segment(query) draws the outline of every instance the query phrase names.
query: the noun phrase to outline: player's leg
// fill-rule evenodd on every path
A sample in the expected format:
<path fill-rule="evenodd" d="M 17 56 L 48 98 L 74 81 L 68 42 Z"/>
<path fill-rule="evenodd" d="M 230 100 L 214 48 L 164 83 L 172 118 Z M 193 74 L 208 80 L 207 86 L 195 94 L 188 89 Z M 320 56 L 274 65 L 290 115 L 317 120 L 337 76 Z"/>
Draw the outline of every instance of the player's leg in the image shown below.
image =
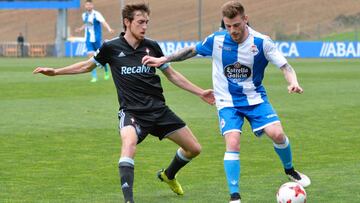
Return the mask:
<path fill-rule="evenodd" d="M 293 168 L 292 156 L 291 147 L 289 140 L 285 135 L 282 126 L 280 122 L 278 122 L 270 125 L 264 128 L 265 133 L 273 142 L 275 152 L 277 153 L 282 163 L 285 170 Z"/>
<path fill-rule="evenodd" d="M 107 80 L 108 80 L 110 76 L 109 75 L 109 68 L 108 64 L 106 64 L 102 67 L 100 67 L 104 69 L 104 79 Z M 96 51 L 100 48 L 102 44 L 101 40 L 98 40 L 92 44 L 94 44 L 94 50 Z"/>
<path fill-rule="evenodd" d="M 270 125 L 264 128 L 264 132 L 272 139 L 275 151 L 279 157 L 283 165 L 285 172 L 291 180 L 292 180 L 299 183 L 304 187 L 308 187 L 311 183 L 310 179 L 305 175 L 297 171 L 295 171 L 292 160 L 292 154 L 290 142 L 288 138 L 285 134 L 283 130 L 282 126 L 280 122 L 278 122 Z"/>
<path fill-rule="evenodd" d="M 153 118 L 156 122 L 154 123 L 154 127 L 150 133 L 151 134 L 158 137 L 161 141 L 164 138 L 168 138 L 181 147 L 177 150 L 173 159 L 169 165 L 165 170 L 163 169 L 158 172 L 158 178 L 162 181 L 168 184 L 172 191 L 181 196 L 183 193 L 181 186 L 175 177 L 178 171 L 183 167 L 190 162 L 192 158 L 196 157 L 201 151 L 201 147 L 197 140 L 191 131 L 186 125 L 185 122 L 167 107 L 165 107 L 160 110 L 154 113 Z"/>
<path fill-rule="evenodd" d="M 104 79 L 107 80 L 110 78 L 109 69 L 109 65 L 107 64 L 105 64 L 104 69 Z"/>
<path fill-rule="evenodd" d="M 169 179 L 173 179 L 178 171 L 188 163 L 192 160 L 191 159 L 199 155 L 201 151 L 201 146 L 189 128 L 185 126 L 184 128 L 179 129 L 167 136 L 167 138 L 171 140 L 181 147 L 177 150 L 177 151 L 171 163 L 165 171 L 166 174 Z"/>
<path fill-rule="evenodd" d="M 165 136 L 159 136 L 159 138 L 165 137 L 171 140 L 181 147 L 176 151 L 174 158 L 166 169 L 161 169 L 157 174 L 159 179 L 164 182 L 168 184 L 171 190 L 175 193 L 179 195 L 183 195 L 184 193 L 182 188 L 180 184 L 176 179 L 176 175 L 180 169 L 190 162 L 193 158 L 200 154 L 201 147 L 197 140 L 189 128 L 185 126 L 185 124 L 179 117 L 178 123 L 170 125 L 167 127 L 162 127 L 163 131 L 159 130 L 160 134 L 162 134 Z M 173 121 L 177 121 L 176 120 L 173 116 Z"/>
<path fill-rule="evenodd" d="M 119 160 L 119 172 L 121 184 L 122 192 L 123 190 L 124 199 L 126 203 L 132 203 L 133 201 L 133 193 L 134 171 L 134 159 L 136 148 L 137 138 L 136 131 L 134 127 L 130 125 L 127 126 L 123 127 L 122 127 L 120 131 L 122 143 L 121 150 L 121 156 Z"/>
<path fill-rule="evenodd" d="M 292 157 L 291 146 L 289 140 L 285 134 L 279 119 L 275 111 L 270 103 L 266 101 L 266 102 L 256 105 L 249 110 L 246 115 L 250 122 L 252 128 L 255 135 L 260 136 L 264 133 L 273 141 L 274 149 L 281 161 L 285 170 L 286 174 L 293 176 L 293 180 L 300 183 L 305 187 L 309 185 L 310 181 L 307 176 L 304 175 L 295 171 L 293 166 Z"/>
<path fill-rule="evenodd" d="M 240 161 L 239 157 L 240 147 L 240 132 L 232 131 L 234 132 L 229 132 L 224 135 L 224 137 L 226 145 L 226 151 L 224 155 L 224 168 L 228 185 L 228 186 L 230 193 L 230 202 L 240 202 L 240 192 L 239 188 L 240 172 Z"/>
<path fill-rule="evenodd" d="M 221 133 L 224 138 L 226 146 L 226 150 L 224 154 L 224 167 L 225 173 L 230 195 L 230 202 L 240 202 L 240 190 L 239 185 L 241 168 L 240 165 L 240 140 L 241 130 L 243 123 L 243 117 L 239 110 L 235 108 L 224 108 L 218 111 Z"/>
<path fill-rule="evenodd" d="M 147 134 L 146 130 L 143 130 L 137 122 L 136 118 L 132 115 L 121 110 L 119 113 L 119 126 L 122 144 L 121 151 L 121 156 L 119 162 L 119 172 L 121 184 L 122 192 L 123 190 L 124 198 L 126 203 L 130 202 L 131 203 L 133 202 L 133 193 L 134 171 L 134 158 L 136 150 L 136 145 L 141 142 L 145 138 Z"/>
<path fill-rule="evenodd" d="M 95 44 L 91 42 L 87 41 L 86 40 L 87 56 L 90 58 L 94 56 L 96 49 Z M 91 72 L 92 78 L 90 82 L 96 82 L 97 80 L 97 72 L 95 67 Z"/>

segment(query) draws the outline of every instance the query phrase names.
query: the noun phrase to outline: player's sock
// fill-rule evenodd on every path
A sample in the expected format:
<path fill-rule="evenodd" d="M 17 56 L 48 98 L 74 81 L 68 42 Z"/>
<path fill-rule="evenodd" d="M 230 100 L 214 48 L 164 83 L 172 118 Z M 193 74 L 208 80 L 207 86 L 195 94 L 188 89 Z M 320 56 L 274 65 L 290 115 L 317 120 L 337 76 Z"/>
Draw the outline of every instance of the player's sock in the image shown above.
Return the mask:
<path fill-rule="evenodd" d="M 108 65 L 107 63 L 104 67 L 104 79 L 107 80 L 108 80 L 110 76 L 109 75 L 109 70 Z"/>
<path fill-rule="evenodd" d="M 95 79 L 97 79 L 97 73 L 96 68 L 92 70 L 91 75 L 92 73 L 92 78 Z"/>
<path fill-rule="evenodd" d="M 104 69 L 105 73 L 108 73 L 109 70 L 108 65 L 109 64 L 105 64 Z"/>
<path fill-rule="evenodd" d="M 225 152 L 224 159 L 224 167 L 228 185 L 230 192 L 230 194 L 239 193 L 239 183 L 240 171 L 240 165 L 239 152 Z"/>
<path fill-rule="evenodd" d="M 187 158 L 181 153 L 180 148 L 179 148 L 176 153 L 176 154 L 171 163 L 165 171 L 165 173 L 169 180 L 170 180 L 174 179 L 177 172 L 184 166 L 192 160 L 188 158 Z"/>
<path fill-rule="evenodd" d="M 282 163 L 284 168 L 287 169 L 291 169 L 293 166 L 292 159 L 292 155 L 290 143 L 288 138 L 285 135 L 285 143 L 281 144 L 278 144 L 274 143 L 274 147 L 275 151 L 278 155 Z"/>
<path fill-rule="evenodd" d="M 119 170 L 121 185 L 122 190 L 124 197 L 125 202 L 128 203 L 128 202 L 132 203 L 134 202 L 133 197 L 133 190 L 134 170 L 134 160 L 128 157 L 121 157 L 119 161 Z"/>

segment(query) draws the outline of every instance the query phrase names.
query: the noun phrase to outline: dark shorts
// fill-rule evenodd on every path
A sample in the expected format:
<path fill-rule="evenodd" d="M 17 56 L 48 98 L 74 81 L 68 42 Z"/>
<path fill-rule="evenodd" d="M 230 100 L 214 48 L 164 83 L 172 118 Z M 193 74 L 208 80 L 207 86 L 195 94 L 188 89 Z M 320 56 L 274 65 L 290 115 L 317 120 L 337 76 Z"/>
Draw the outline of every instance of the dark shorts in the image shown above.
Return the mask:
<path fill-rule="evenodd" d="M 151 112 L 142 113 L 136 112 L 131 112 L 124 110 L 119 111 L 118 115 L 119 121 L 119 130 L 126 126 L 131 125 L 135 128 L 138 139 L 138 144 L 144 140 L 148 134 L 158 137 L 160 141 L 161 140 L 175 131 L 186 126 L 185 122 L 167 107 L 165 107 L 158 110 Z"/>

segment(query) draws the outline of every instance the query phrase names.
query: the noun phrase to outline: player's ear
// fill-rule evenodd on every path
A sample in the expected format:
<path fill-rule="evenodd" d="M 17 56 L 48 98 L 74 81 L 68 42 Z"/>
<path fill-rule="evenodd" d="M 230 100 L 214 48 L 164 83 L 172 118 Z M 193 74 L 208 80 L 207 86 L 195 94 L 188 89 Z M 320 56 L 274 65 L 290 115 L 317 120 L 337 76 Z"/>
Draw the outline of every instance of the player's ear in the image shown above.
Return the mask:
<path fill-rule="evenodd" d="M 249 16 L 245 15 L 244 14 L 243 19 L 247 25 L 248 22 L 248 17 Z"/>
<path fill-rule="evenodd" d="M 123 23 L 124 21 L 124 25 L 128 28 L 129 27 L 131 22 L 130 21 L 129 19 L 125 18 L 124 17 Z"/>

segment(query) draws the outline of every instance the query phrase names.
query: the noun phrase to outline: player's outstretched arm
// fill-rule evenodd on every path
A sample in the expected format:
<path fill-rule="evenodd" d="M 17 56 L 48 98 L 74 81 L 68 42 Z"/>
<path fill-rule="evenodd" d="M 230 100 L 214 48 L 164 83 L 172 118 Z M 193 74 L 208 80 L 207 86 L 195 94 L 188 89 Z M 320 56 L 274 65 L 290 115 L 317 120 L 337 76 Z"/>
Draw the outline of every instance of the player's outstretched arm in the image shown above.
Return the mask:
<path fill-rule="evenodd" d="M 114 31 L 106 21 L 102 21 L 104 22 L 101 22 L 103 26 L 107 29 L 109 33 L 114 33 Z"/>
<path fill-rule="evenodd" d="M 197 55 L 197 54 L 196 50 L 194 46 L 189 46 L 191 47 L 186 47 L 182 49 L 177 52 L 165 57 L 166 56 L 158 58 L 147 55 L 143 57 L 142 62 L 143 64 L 154 67 L 158 67 L 165 63 L 170 62 L 182 61 L 188 59 Z"/>
<path fill-rule="evenodd" d="M 298 82 L 296 73 L 294 69 L 292 68 L 290 64 L 287 63 L 281 67 L 280 68 L 282 71 L 286 80 L 287 80 L 288 84 L 288 92 L 291 93 L 299 93 L 299 94 L 303 93 L 303 89 L 300 86 Z"/>
<path fill-rule="evenodd" d="M 83 31 L 85 29 L 85 25 L 84 24 L 80 27 L 75 29 L 75 33 L 76 31 L 77 33 Z"/>
<path fill-rule="evenodd" d="M 96 65 L 91 58 L 88 60 L 76 63 L 66 67 L 60 68 L 54 69 L 56 68 L 41 67 L 37 67 L 33 72 L 33 74 L 37 74 L 40 73 L 49 76 L 63 75 L 72 74 L 77 74 L 89 72 L 93 70 L 96 66 Z"/>
<path fill-rule="evenodd" d="M 179 87 L 192 93 L 200 97 L 202 100 L 211 105 L 215 104 L 215 100 L 214 96 L 213 91 L 214 90 L 210 89 L 205 90 L 199 87 L 192 83 L 188 80 L 181 74 L 175 70 L 170 66 L 169 67 L 163 70 L 164 75 L 166 76 L 168 80 Z"/>

